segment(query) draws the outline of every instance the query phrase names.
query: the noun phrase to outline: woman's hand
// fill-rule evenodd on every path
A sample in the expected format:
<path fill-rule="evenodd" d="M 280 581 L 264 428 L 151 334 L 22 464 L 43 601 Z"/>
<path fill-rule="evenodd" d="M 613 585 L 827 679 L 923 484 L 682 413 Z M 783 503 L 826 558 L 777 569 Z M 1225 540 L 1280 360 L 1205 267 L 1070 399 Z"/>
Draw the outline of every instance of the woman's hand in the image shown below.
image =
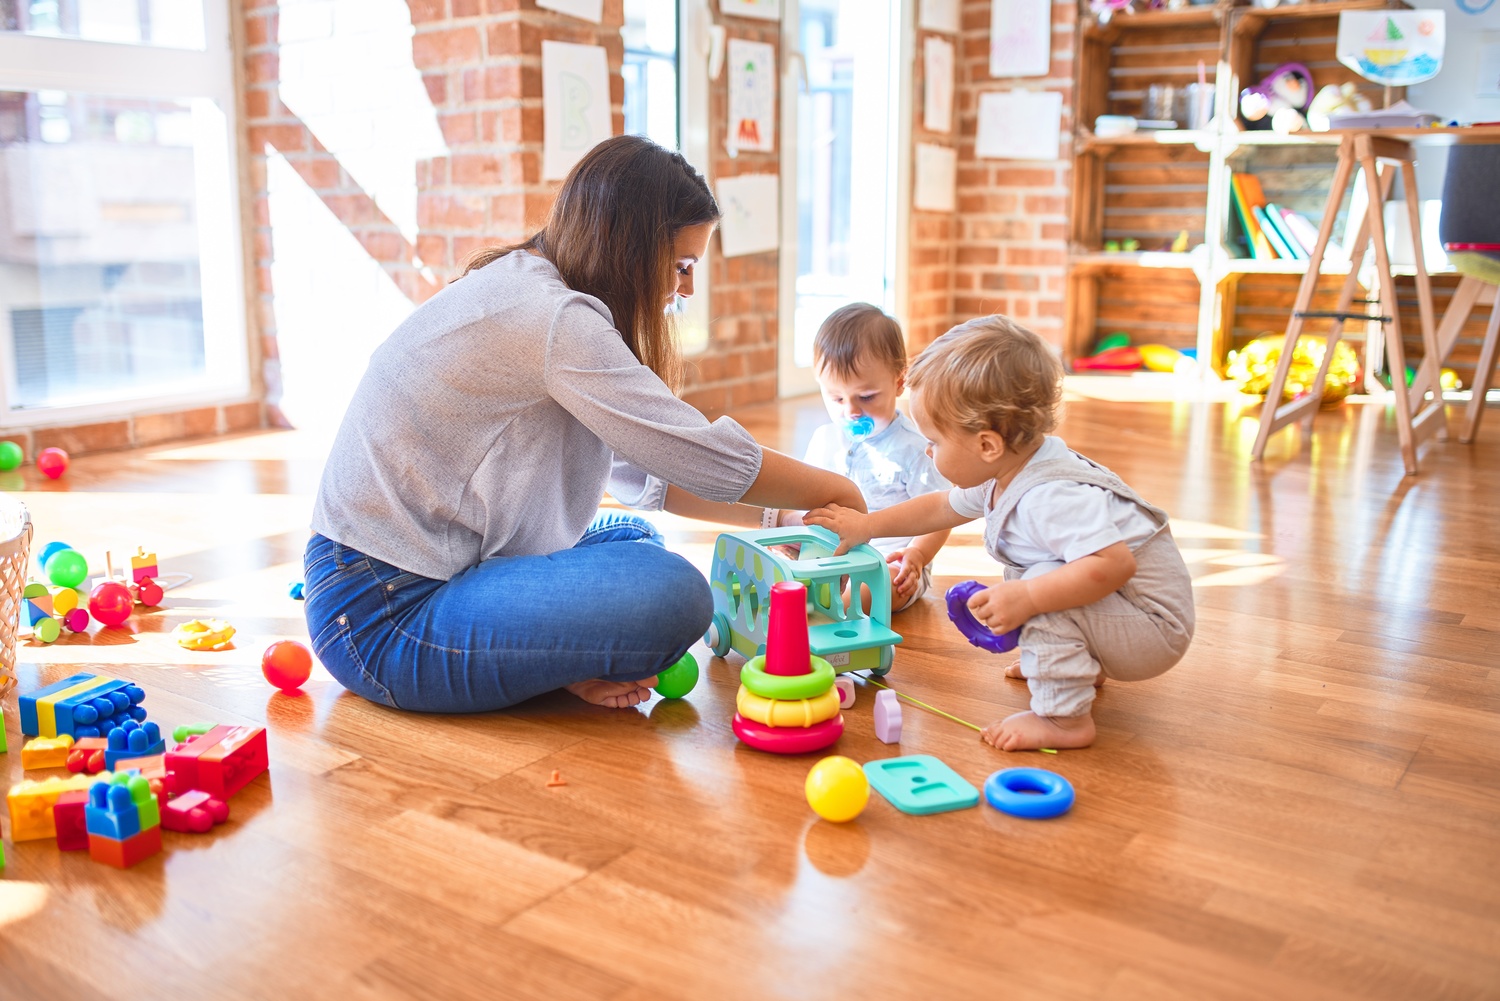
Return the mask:
<path fill-rule="evenodd" d="M 974 618 L 998 635 L 1018 628 L 1040 611 L 1031 596 L 1028 581 L 999 582 L 972 595 L 967 604 Z"/>
<path fill-rule="evenodd" d="M 840 543 L 834 555 L 841 555 L 854 546 L 866 543 L 871 537 L 867 525 L 869 516 L 856 510 L 835 504 L 829 504 L 823 507 L 807 511 L 803 516 L 803 524 L 814 525 L 834 531 L 840 537 Z"/>

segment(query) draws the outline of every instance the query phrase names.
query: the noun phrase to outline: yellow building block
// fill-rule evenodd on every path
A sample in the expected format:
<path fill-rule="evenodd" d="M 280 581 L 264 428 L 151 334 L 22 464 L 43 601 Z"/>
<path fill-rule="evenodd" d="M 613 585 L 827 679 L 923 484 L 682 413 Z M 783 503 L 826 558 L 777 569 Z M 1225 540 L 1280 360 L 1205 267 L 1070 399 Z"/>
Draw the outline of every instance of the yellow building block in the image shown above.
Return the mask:
<path fill-rule="evenodd" d="M 69 733 L 54 737 L 36 737 L 24 745 L 21 752 L 23 769 L 61 768 L 66 766 L 67 756 L 73 745 L 75 739 Z"/>
<path fill-rule="evenodd" d="M 118 680 L 101 675 L 90 677 L 87 681 L 36 699 L 36 707 L 39 736 L 50 737 L 57 737 L 56 718 L 56 703 Z"/>
<path fill-rule="evenodd" d="M 56 831 L 52 808 L 63 793 L 76 790 L 85 791 L 96 781 L 109 781 L 114 776 L 109 772 L 102 772 L 95 775 L 82 774 L 72 775 L 66 778 L 54 777 L 43 780 L 25 780 L 13 786 L 6 797 L 11 819 L 11 839 L 16 842 L 56 837 Z"/>

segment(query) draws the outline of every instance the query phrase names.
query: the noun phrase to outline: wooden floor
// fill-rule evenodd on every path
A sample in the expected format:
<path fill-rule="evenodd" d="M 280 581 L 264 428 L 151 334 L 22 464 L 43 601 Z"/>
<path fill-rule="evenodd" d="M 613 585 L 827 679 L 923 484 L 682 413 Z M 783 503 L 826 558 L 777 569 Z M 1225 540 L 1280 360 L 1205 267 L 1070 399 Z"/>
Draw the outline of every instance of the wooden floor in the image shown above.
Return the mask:
<path fill-rule="evenodd" d="M 702 999 L 775 998 L 1500 998 L 1500 413 L 1475 446 L 1428 443 L 1418 478 L 1403 477 L 1390 409 L 1354 402 L 1278 437 L 1263 467 L 1246 461 L 1256 431 L 1254 404 L 1133 402 L 1073 395 L 1062 433 L 1168 511 L 1197 582 L 1198 635 L 1185 661 L 1153 682 L 1106 685 L 1097 704 L 1098 744 L 1058 755 L 997 753 L 956 724 L 908 707 L 900 753 L 937 755 L 977 785 L 996 768 L 1025 764 L 1059 771 L 1077 787 L 1076 809 L 1054 822 L 1018 821 L 984 806 L 930 818 L 904 816 L 879 799 L 848 826 L 816 821 L 801 793 L 810 758 L 779 758 L 739 747 L 729 728 L 738 668 L 698 651 L 706 679 L 687 700 L 612 712 L 553 695 L 503 714 L 445 718 L 388 711 L 346 693 L 319 669 L 302 698 L 273 694 L 258 673 L 258 654 L 274 637 L 306 637 L 300 607 L 286 593 L 298 570 L 322 447 L 301 434 L 275 433 L 79 459 L 61 483 L 13 478 L 37 525 L 37 545 L 61 538 L 99 559 L 144 545 L 194 579 L 131 628 L 20 647 L 23 691 L 90 665 L 138 679 L 157 721 L 263 722 L 270 730 L 271 772 L 233 799 L 230 823 L 206 836 L 166 833 L 164 854 L 124 873 L 43 842 L 9 843 L 0 888 L 0 998 L 370 998 Z M 905 638 L 890 679 L 915 696 L 981 724 L 1026 706 L 1026 689 L 957 637 L 933 597 L 895 621 Z M 762 440 L 799 451 L 822 411 L 807 399 L 741 414 Z M 236 650 L 191 655 L 166 635 L 177 622 L 213 614 L 239 626 Z M 940 556 L 938 588 L 994 570 L 972 525 Z M 837 751 L 863 761 L 897 754 L 872 736 L 873 691 L 863 688 Z M 713 527 L 666 519 L 679 549 L 706 565 Z M 14 694 L 6 699 L 9 780 L 22 778 Z"/>

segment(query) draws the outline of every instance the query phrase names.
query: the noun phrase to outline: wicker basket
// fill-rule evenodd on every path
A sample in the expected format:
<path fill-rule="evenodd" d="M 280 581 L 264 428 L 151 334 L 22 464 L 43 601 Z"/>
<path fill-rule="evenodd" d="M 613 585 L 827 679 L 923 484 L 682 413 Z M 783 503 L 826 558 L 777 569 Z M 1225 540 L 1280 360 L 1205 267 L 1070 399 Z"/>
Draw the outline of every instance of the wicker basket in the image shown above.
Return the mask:
<path fill-rule="evenodd" d="M 33 530 L 26 505 L 11 497 L 0 495 L 0 697 L 7 695 L 16 685 L 16 646 L 22 599 L 29 559 L 29 551 Z"/>

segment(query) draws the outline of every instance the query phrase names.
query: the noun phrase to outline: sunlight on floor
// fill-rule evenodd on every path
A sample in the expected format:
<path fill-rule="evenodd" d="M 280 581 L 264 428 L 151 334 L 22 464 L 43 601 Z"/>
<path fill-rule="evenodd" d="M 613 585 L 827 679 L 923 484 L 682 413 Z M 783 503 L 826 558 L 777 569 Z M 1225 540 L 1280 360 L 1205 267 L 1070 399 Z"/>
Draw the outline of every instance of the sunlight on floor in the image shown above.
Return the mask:
<path fill-rule="evenodd" d="M 146 459 L 152 461 L 276 461 L 294 459 L 310 459 L 322 462 L 326 457 L 332 443 L 332 435 L 294 429 L 262 431 L 160 449 L 143 453 Z"/>
<path fill-rule="evenodd" d="M 15 880 L 0 881 L 0 927 L 26 919 L 39 912 L 45 907 L 50 894 L 49 889 L 42 884 Z"/>

